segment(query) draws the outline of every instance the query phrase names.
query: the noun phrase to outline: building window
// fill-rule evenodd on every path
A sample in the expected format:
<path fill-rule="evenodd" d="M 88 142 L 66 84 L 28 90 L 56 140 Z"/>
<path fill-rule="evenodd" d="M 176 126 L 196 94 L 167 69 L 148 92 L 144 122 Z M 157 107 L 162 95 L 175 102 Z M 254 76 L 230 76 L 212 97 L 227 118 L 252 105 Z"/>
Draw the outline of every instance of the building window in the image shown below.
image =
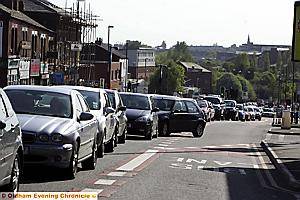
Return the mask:
<path fill-rule="evenodd" d="M 111 73 L 111 80 L 114 80 L 114 70 L 112 70 Z"/>
<path fill-rule="evenodd" d="M 119 80 L 118 79 L 119 70 L 115 70 L 115 80 Z"/>
<path fill-rule="evenodd" d="M 32 53 L 31 57 L 34 58 L 38 57 L 37 56 L 36 54 L 37 48 L 37 42 L 38 32 L 36 31 L 32 31 L 32 44 L 31 48 L 32 52 L 30 53 Z"/>
<path fill-rule="evenodd" d="M 13 25 L 11 31 L 11 51 L 12 55 L 16 55 L 18 50 L 18 44 L 17 40 L 18 36 L 18 32 L 17 25 Z"/>
<path fill-rule="evenodd" d="M 46 55 L 45 56 L 46 52 L 46 35 L 45 34 L 41 34 L 41 38 L 40 42 L 41 46 L 41 60 L 44 61 L 45 61 Z"/>
<path fill-rule="evenodd" d="M 23 27 L 22 30 L 22 41 L 28 41 L 28 28 L 27 27 Z M 22 49 L 22 55 L 23 57 L 27 57 L 27 49 Z"/>

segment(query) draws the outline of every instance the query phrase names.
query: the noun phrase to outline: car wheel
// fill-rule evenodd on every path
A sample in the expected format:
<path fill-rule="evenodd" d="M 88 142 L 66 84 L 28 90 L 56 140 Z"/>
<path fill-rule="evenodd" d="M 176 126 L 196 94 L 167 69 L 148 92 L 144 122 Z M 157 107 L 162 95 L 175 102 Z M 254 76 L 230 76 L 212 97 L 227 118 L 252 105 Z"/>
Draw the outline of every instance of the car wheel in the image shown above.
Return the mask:
<path fill-rule="evenodd" d="M 17 154 L 14 160 L 13 166 L 11 174 L 11 178 L 10 182 L 8 186 L 8 191 L 10 192 L 14 192 L 14 193 L 18 192 L 19 188 L 20 174 L 21 169 L 20 166 L 21 168 L 20 156 L 21 155 Z"/>
<path fill-rule="evenodd" d="M 84 169 L 93 170 L 96 168 L 97 160 L 97 153 L 96 142 L 94 142 L 92 149 L 92 156 L 86 160 L 82 162 L 82 166 Z"/>
<path fill-rule="evenodd" d="M 195 130 L 192 132 L 194 137 L 201 137 L 202 136 L 204 132 L 204 128 L 202 124 L 203 123 L 199 123 Z"/>
<path fill-rule="evenodd" d="M 126 131 L 127 133 L 126 129 L 127 128 L 125 128 L 122 135 L 118 138 L 118 142 L 121 144 L 125 144 L 126 140 Z"/>
<path fill-rule="evenodd" d="M 115 139 L 114 143 L 114 147 L 118 147 L 117 146 L 119 142 L 118 143 L 118 138 L 119 126 L 117 125 L 114 132 L 115 136 L 114 139 Z"/>
<path fill-rule="evenodd" d="M 105 152 L 104 144 L 104 140 L 103 137 L 101 141 L 99 145 L 98 143 L 97 152 L 97 157 L 99 158 L 103 158 L 104 156 L 104 150 Z"/>
<path fill-rule="evenodd" d="M 155 130 L 155 133 L 154 138 L 158 138 L 158 125 Z"/>
<path fill-rule="evenodd" d="M 162 136 L 170 136 L 170 134 L 168 124 L 167 122 L 164 122 L 161 128 L 160 133 Z"/>
<path fill-rule="evenodd" d="M 153 138 L 153 132 L 152 127 L 146 134 L 145 138 L 148 140 L 152 140 Z"/>
<path fill-rule="evenodd" d="M 105 151 L 109 153 L 114 151 L 115 143 L 114 145 L 115 141 L 115 135 L 114 133 L 112 137 L 107 144 L 105 146 Z"/>
<path fill-rule="evenodd" d="M 77 174 L 78 167 L 78 163 L 79 145 L 77 141 L 73 146 L 73 149 L 70 161 L 69 167 L 67 169 L 67 173 L 70 178 L 75 178 L 76 172 Z"/>

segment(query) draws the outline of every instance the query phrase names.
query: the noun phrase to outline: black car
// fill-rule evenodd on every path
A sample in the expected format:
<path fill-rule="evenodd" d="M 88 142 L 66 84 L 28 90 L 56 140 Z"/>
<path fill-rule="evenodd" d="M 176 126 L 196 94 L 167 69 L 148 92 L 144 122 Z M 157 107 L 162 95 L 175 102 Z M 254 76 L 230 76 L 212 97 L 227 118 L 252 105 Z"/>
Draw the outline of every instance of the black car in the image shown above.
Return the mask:
<path fill-rule="evenodd" d="M 236 106 L 237 106 L 237 105 L 236 101 L 232 100 L 225 100 L 224 103 L 225 103 L 224 112 L 224 116 L 225 120 L 227 120 L 231 119 L 233 121 L 237 121 L 238 119 L 238 110 Z"/>
<path fill-rule="evenodd" d="M 120 93 L 121 98 L 123 102 L 127 109 L 126 108 L 127 126 L 128 134 L 133 135 L 140 135 L 145 136 L 147 140 L 148 139 L 150 140 L 154 137 L 158 137 L 158 118 L 157 113 L 160 109 L 153 107 L 153 106 L 150 95 L 141 94 L 133 93 Z"/>
<path fill-rule="evenodd" d="M 217 96 L 207 96 L 203 98 L 205 99 L 203 100 L 206 100 L 212 103 L 213 105 L 214 110 L 215 108 L 215 113 L 214 117 L 216 120 L 220 120 L 223 119 L 224 115 L 223 117 L 224 111 L 224 103 L 222 99 L 223 98 L 221 98 Z"/>
<path fill-rule="evenodd" d="M 201 110 L 196 101 L 192 99 L 183 99 L 171 96 L 154 96 L 154 105 L 159 108 L 160 111 L 158 112 L 159 122 L 158 121 L 159 127 L 159 133 L 164 136 L 168 136 L 172 133 L 185 132 L 192 132 L 195 137 L 202 137 L 206 123 L 204 114 Z"/>
<path fill-rule="evenodd" d="M 118 143 L 125 143 L 127 131 L 127 118 L 125 113 L 126 109 L 126 106 L 124 106 L 121 98 L 119 94 L 116 90 L 104 90 L 106 91 L 113 108 L 115 109 L 115 115 L 117 123 L 118 135 L 117 140 L 118 138 Z"/>

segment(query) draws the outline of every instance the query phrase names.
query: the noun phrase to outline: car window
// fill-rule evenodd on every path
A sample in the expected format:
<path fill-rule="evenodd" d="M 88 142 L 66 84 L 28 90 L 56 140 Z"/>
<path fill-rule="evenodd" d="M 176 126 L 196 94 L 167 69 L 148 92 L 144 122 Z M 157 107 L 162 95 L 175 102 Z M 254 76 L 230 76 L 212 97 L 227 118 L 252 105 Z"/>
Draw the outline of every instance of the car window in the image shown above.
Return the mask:
<path fill-rule="evenodd" d="M 111 103 L 110 102 L 107 94 L 104 94 L 105 104 L 104 108 L 105 107 L 111 107 Z"/>
<path fill-rule="evenodd" d="M 26 90 L 7 90 L 6 92 L 8 96 L 13 108 L 17 114 L 27 114 L 34 115 L 51 116 L 65 118 L 72 118 L 72 110 L 71 99 L 70 95 L 53 92 L 44 91 Z"/>
<path fill-rule="evenodd" d="M 176 110 L 180 112 L 187 112 L 188 111 L 184 102 L 180 101 L 176 101 L 175 106 L 174 104 L 174 109 L 172 110 Z"/>
<path fill-rule="evenodd" d="M 175 102 L 174 100 L 162 99 L 154 99 L 154 107 L 156 107 L 160 109 L 162 111 L 171 111 L 173 107 Z"/>
<path fill-rule="evenodd" d="M 6 109 L 6 105 L 5 107 L 4 101 L 1 95 L 0 98 L 0 121 L 2 121 L 6 119 L 8 115 Z"/>
<path fill-rule="evenodd" d="M 187 101 L 185 102 L 188 109 L 188 112 L 191 113 L 198 113 L 199 111 L 197 107 L 193 102 Z"/>
<path fill-rule="evenodd" d="M 78 98 L 82 108 L 83 112 L 89 112 L 90 110 L 86 102 L 81 96 L 77 95 Z"/>
<path fill-rule="evenodd" d="M 82 95 L 86 101 L 88 105 L 91 110 L 100 110 L 101 106 L 100 98 L 99 96 L 99 92 L 95 92 L 89 91 L 78 90 Z"/>
<path fill-rule="evenodd" d="M 148 110 L 152 109 L 151 108 L 150 102 L 148 97 L 139 95 L 125 94 L 121 94 L 121 97 L 124 104 L 128 109 Z"/>
<path fill-rule="evenodd" d="M 74 102 L 73 103 L 76 110 L 75 112 L 76 112 L 77 117 L 79 117 L 79 116 L 83 111 L 80 101 L 77 95 L 75 95 Z"/>
<path fill-rule="evenodd" d="M 116 103 L 115 94 L 112 92 L 107 92 L 107 95 L 110 102 L 112 106 L 112 108 L 116 109 Z"/>

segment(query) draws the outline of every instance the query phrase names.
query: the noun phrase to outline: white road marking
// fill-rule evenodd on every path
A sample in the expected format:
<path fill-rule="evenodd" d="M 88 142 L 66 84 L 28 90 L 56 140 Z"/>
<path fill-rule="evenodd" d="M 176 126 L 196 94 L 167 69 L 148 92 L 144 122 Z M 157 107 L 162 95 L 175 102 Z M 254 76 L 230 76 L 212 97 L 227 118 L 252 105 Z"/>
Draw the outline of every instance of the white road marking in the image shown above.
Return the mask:
<path fill-rule="evenodd" d="M 234 145 L 220 145 L 223 147 L 232 147 Z"/>
<path fill-rule="evenodd" d="M 246 171 L 244 169 L 240 169 L 238 170 L 242 175 L 246 175 Z"/>
<path fill-rule="evenodd" d="M 162 141 L 161 144 L 165 144 L 170 145 L 174 143 L 170 142 L 166 142 Z"/>
<path fill-rule="evenodd" d="M 108 176 L 121 177 L 126 175 L 127 172 L 110 172 L 110 173 L 106 175 Z"/>
<path fill-rule="evenodd" d="M 279 135 L 279 142 L 283 142 L 284 141 L 284 137 L 286 136 L 283 135 Z"/>
<path fill-rule="evenodd" d="M 179 158 L 178 157 L 177 162 L 183 162 L 184 158 Z"/>
<path fill-rule="evenodd" d="M 115 170 L 122 171 L 132 171 L 136 168 L 142 164 L 147 160 L 154 156 L 154 155 L 158 153 L 158 150 L 147 150 L 146 152 L 140 155 L 127 163 L 120 167 Z"/>
<path fill-rule="evenodd" d="M 266 136 L 266 140 L 270 140 L 272 136 L 272 134 L 267 134 Z"/>
<path fill-rule="evenodd" d="M 173 163 L 168 167 L 175 169 L 181 169 L 188 170 L 192 170 L 192 167 L 194 166 L 185 164 L 177 163 Z"/>
<path fill-rule="evenodd" d="M 101 179 L 100 179 L 93 184 L 98 185 L 111 185 L 115 183 L 117 181 L 115 180 Z"/>
<path fill-rule="evenodd" d="M 94 192 L 98 194 L 98 195 L 104 190 L 102 189 L 94 189 L 90 188 L 86 188 L 81 191 L 82 192 Z"/>
<path fill-rule="evenodd" d="M 194 159 L 187 159 L 186 163 L 197 162 L 195 163 L 202 164 L 206 164 L 207 160 L 203 160 L 199 161 Z"/>
<path fill-rule="evenodd" d="M 224 166 L 232 164 L 232 162 L 226 162 L 214 161 L 215 163 L 221 166 Z"/>
<path fill-rule="evenodd" d="M 201 170 L 205 167 L 203 166 L 198 166 L 197 169 L 199 170 Z"/>
<path fill-rule="evenodd" d="M 170 145 L 164 144 L 158 144 L 158 146 L 167 147 Z"/>
<path fill-rule="evenodd" d="M 175 150 L 175 148 L 171 148 L 163 147 L 152 147 L 156 149 L 167 150 Z"/>
<path fill-rule="evenodd" d="M 200 147 L 185 147 L 183 148 L 190 149 L 198 149 Z"/>
<path fill-rule="evenodd" d="M 203 148 L 217 148 L 217 146 L 206 146 Z"/>

